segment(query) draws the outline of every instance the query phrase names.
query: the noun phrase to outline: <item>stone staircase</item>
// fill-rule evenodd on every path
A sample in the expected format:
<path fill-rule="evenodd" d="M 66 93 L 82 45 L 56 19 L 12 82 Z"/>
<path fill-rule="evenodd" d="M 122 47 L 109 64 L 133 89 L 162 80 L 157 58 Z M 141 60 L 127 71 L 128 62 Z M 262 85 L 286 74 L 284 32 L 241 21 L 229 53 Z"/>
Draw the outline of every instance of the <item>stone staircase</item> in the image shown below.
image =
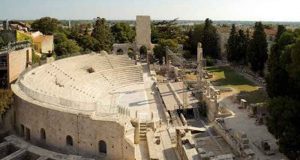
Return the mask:
<path fill-rule="evenodd" d="M 140 132 L 139 137 L 140 135 L 140 141 L 146 141 L 147 137 L 146 139 L 147 127 L 147 123 L 140 123 Z"/>

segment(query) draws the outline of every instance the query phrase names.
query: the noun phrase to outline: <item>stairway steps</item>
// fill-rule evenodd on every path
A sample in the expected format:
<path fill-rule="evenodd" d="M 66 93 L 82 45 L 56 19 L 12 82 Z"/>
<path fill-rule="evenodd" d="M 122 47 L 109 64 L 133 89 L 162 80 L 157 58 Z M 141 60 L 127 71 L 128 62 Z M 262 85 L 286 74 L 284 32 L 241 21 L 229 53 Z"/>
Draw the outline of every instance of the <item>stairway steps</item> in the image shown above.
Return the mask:
<path fill-rule="evenodd" d="M 141 141 L 146 141 L 147 139 L 146 135 L 147 131 L 147 123 L 140 123 L 140 130 L 139 137 Z"/>

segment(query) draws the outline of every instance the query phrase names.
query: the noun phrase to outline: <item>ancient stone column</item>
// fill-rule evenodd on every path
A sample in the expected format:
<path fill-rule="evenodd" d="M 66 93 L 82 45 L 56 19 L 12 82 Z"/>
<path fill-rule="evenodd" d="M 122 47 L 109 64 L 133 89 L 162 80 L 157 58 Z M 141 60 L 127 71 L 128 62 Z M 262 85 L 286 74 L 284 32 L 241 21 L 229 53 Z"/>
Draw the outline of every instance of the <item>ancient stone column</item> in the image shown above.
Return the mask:
<path fill-rule="evenodd" d="M 139 144 L 140 140 L 140 123 L 139 119 L 135 119 L 132 123 L 135 128 L 134 131 L 134 144 Z"/>

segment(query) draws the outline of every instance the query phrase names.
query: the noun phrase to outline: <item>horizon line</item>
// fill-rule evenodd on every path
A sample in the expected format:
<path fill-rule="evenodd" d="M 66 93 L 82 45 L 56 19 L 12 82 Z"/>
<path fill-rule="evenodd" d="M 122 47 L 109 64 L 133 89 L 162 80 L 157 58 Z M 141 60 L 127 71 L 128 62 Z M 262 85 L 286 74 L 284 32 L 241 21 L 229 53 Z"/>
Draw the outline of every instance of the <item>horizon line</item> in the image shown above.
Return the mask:
<path fill-rule="evenodd" d="M 225 21 L 232 22 L 272 22 L 290 23 L 300 23 L 300 19 L 299 21 L 295 21 L 291 20 L 292 21 L 276 20 L 222 20 L 218 19 L 216 20 L 209 18 L 210 19 L 215 22 L 227 22 Z M 50 18 L 54 18 L 60 21 L 92 21 L 96 18 L 88 19 L 69 19 L 61 18 L 63 19 L 52 17 Z M 2 21 L 8 20 L 11 21 L 15 20 L 18 21 L 32 21 L 37 20 L 44 17 L 39 17 L 41 18 L 33 19 L 0 19 Z M 108 21 L 136 21 L 136 19 L 108 19 L 104 18 Z M 176 19 L 176 18 L 172 19 L 151 19 L 151 21 L 168 21 Z M 198 21 L 202 22 L 206 20 L 198 20 L 182 19 L 178 19 L 178 21 Z M 46 17 L 51 17 L 49 16 L 43 16 Z"/>

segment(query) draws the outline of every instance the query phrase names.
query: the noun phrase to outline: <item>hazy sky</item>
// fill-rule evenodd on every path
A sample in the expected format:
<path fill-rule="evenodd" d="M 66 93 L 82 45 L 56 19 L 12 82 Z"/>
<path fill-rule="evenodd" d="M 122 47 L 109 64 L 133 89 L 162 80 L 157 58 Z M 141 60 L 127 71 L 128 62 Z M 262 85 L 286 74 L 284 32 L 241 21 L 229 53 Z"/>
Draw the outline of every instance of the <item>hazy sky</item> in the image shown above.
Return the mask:
<path fill-rule="evenodd" d="M 182 20 L 203 20 L 206 18 L 210 18 L 214 20 L 236 20 L 287 21 L 300 21 L 300 0 L 0 0 L 0 19 L 35 19 L 46 16 L 55 17 L 59 19 L 91 19 L 99 16 L 107 19 L 114 20 L 124 19 L 129 20 L 135 19 L 135 15 L 150 15 L 152 19 L 171 19 L 178 18 Z"/>

